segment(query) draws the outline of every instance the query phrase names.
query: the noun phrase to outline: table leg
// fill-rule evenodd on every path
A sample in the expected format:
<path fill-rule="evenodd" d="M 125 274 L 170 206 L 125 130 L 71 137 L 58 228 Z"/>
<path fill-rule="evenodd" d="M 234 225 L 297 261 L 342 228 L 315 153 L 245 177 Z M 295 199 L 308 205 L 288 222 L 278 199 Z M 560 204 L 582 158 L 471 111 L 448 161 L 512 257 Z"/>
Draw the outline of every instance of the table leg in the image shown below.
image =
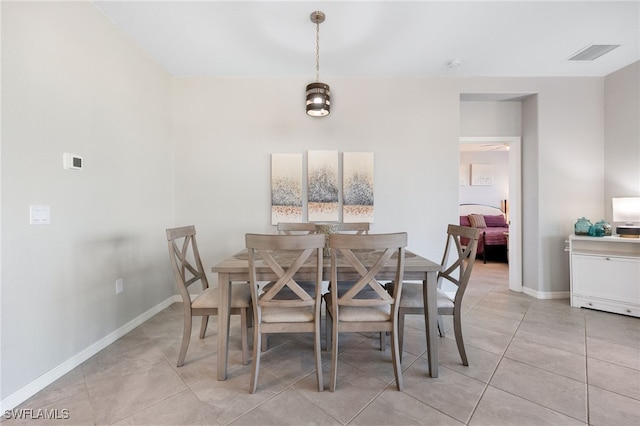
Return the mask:
<path fill-rule="evenodd" d="M 423 282 L 424 313 L 425 317 L 426 335 L 427 351 L 429 371 L 430 378 L 438 378 L 438 362 L 437 307 L 437 272 L 427 272 L 427 280 Z"/>
<path fill-rule="evenodd" d="M 230 312 L 230 302 L 231 284 L 229 274 L 218 272 L 218 280 L 219 302 L 217 324 L 218 322 L 218 343 L 217 372 L 218 380 L 226 380 L 227 370 Z"/>

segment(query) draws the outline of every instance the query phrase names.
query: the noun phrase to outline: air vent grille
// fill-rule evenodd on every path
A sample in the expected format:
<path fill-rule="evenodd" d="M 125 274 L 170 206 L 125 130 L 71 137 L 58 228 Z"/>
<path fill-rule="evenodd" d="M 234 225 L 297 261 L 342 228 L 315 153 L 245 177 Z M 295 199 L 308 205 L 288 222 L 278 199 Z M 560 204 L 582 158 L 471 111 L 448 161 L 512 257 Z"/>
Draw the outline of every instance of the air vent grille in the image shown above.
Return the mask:
<path fill-rule="evenodd" d="M 620 46 L 621 45 L 591 45 L 579 51 L 569 58 L 570 61 L 591 61 L 603 55 Z"/>

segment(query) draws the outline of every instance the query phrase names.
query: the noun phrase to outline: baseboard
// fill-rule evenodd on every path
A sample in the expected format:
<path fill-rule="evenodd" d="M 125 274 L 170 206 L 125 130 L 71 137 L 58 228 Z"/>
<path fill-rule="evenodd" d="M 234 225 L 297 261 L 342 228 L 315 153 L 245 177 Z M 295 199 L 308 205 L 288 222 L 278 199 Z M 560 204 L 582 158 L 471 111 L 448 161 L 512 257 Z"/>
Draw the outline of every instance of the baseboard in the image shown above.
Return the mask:
<path fill-rule="evenodd" d="M 570 291 L 549 292 L 545 292 L 534 290 L 524 286 L 522 286 L 522 292 L 530 296 L 534 297 L 538 299 L 570 299 Z"/>
<path fill-rule="evenodd" d="M 182 302 L 180 295 L 174 295 L 135 318 L 103 338 L 88 347 L 23 387 L 0 402 L 0 415 L 7 410 L 11 410 L 63 376 L 103 349 L 175 302 Z"/>

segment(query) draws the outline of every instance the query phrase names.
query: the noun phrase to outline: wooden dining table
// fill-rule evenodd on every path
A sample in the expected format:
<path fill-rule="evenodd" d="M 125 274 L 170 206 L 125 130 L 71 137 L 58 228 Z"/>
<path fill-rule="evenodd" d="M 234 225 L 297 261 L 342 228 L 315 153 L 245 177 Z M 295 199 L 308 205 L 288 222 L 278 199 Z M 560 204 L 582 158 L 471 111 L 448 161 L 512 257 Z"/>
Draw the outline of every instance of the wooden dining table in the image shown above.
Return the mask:
<path fill-rule="evenodd" d="M 212 272 L 217 273 L 218 279 L 219 300 L 218 317 L 218 345 L 217 372 L 218 380 L 225 380 L 227 375 L 227 368 L 229 337 L 230 294 L 233 283 L 249 282 L 248 254 L 246 248 L 212 267 Z M 441 269 L 441 265 L 412 252 L 405 250 L 405 259 L 404 280 L 418 280 L 423 282 L 423 292 L 425 312 L 426 337 L 429 373 L 431 377 L 438 377 L 437 305 L 437 274 Z M 393 280 L 395 276 L 396 261 L 392 257 L 375 278 L 379 280 Z M 256 265 L 257 281 L 269 281 L 277 279 L 269 267 L 257 260 Z M 352 280 L 359 277 L 353 267 L 346 264 L 338 266 L 338 280 Z M 301 280 L 313 280 L 313 268 L 315 260 L 309 259 L 306 265 L 301 268 L 295 278 Z M 323 280 L 328 282 L 331 272 L 331 257 L 324 257 L 323 270 Z M 374 262 L 375 256 L 363 256 L 361 260 L 365 265 L 369 258 Z"/>

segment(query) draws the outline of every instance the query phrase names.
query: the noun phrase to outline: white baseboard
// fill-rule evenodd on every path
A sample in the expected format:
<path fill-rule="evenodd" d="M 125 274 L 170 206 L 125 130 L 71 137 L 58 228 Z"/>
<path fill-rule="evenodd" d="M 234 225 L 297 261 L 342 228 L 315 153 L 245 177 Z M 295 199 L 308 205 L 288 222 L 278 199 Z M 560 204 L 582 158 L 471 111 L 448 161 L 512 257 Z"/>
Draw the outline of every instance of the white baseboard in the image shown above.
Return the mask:
<path fill-rule="evenodd" d="M 570 299 L 570 291 L 548 292 L 544 292 L 531 289 L 527 287 L 523 286 L 522 288 L 522 292 L 530 296 L 534 297 L 538 299 Z"/>
<path fill-rule="evenodd" d="M 182 302 L 180 295 L 174 295 L 130 321 L 111 333 L 47 372 L 11 395 L 0 401 L 0 416 L 7 410 L 11 410 L 66 374 L 103 349 L 175 302 Z"/>

